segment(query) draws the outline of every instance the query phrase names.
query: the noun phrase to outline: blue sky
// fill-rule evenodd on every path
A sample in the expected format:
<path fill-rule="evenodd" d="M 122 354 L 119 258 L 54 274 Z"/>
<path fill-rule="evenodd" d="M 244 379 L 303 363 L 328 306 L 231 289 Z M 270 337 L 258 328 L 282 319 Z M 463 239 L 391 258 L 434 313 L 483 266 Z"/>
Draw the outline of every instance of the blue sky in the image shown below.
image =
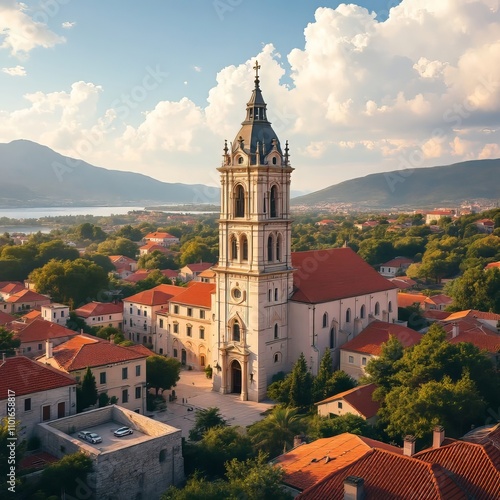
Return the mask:
<path fill-rule="evenodd" d="M 500 33 L 499 0 L 444 0 L 362 1 L 346 6 L 333 1 L 235 0 L 150 0 L 143 2 L 108 0 L 59 0 L 33 1 L 0 0 L 0 143 L 26 137 L 70 156 L 77 157 L 99 166 L 141 172 L 166 181 L 218 183 L 216 171 L 224 138 L 232 140 L 244 115 L 245 104 L 251 90 L 253 61 L 258 57 L 262 66 L 262 87 L 272 121 L 281 140 L 290 140 L 295 190 L 314 190 L 351 178 L 376 172 L 448 163 L 467 159 L 499 157 Z"/>

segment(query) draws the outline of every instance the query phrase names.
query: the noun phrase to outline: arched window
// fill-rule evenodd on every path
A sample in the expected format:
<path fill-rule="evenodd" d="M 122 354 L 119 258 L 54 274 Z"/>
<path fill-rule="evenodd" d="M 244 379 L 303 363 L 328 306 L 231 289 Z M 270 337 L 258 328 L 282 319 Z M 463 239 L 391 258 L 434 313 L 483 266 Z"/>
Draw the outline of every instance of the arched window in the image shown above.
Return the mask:
<path fill-rule="evenodd" d="M 248 259 L 248 240 L 246 236 L 247 235 L 243 235 L 241 240 L 242 256 L 242 260 L 247 261 Z"/>
<path fill-rule="evenodd" d="M 270 194 L 270 217 L 277 217 L 278 192 L 277 187 L 277 186 L 273 185 L 271 189 Z"/>
<path fill-rule="evenodd" d="M 238 164 L 243 164 L 244 159 L 243 158 L 241 155 L 238 159 Z"/>
<path fill-rule="evenodd" d="M 279 328 L 277 322 L 274 326 L 274 339 L 278 339 L 279 337 Z"/>
<path fill-rule="evenodd" d="M 363 319 L 364 319 L 366 314 L 366 310 L 365 305 L 362 305 L 360 311 L 360 318 Z"/>
<path fill-rule="evenodd" d="M 378 316 L 380 313 L 380 307 L 379 302 L 376 302 L 375 307 L 375 316 Z"/>
<path fill-rule="evenodd" d="M 276 244 L 276 259 L 277 261 L 281 261 L 281 252 L 282 240 L 281 235 L 278 234 Z"/>
<path fill-rule="evenodd" d="M 274 363 L 278 363 L 281 362 L 281 352 L 280 354 L 279 352 L 274 354 Z"/>
<path fill-rule="evenodd" d="M 236 342 L 240 342 L 240 337 L 241 339 L 240 332 L 240 326 L 237 320 L 233 323 L 232 332 L 232 340 Z"/>
<path fill-rule="evenodd" d="M 392 312 L 392 303 L 390 300 L 388 303 L 388 312 Z"/>
<path fill-rule="evenodd" d="M 270 288 L 268 291 L 268 301 L 271 302 L 272 298 L 272 291 Z"/>
<path fill-rule="evenodd" d="M 269 235 L 268 240 L 268 246 L 267 244 L 268 250 L 268 261 L 271 262 L 273 261 L 273 236 L 271 235 Z"/>
<path fill-rule="evenodd" d="M 237 241 L 235 236 L 233 235 L 231 238 L 231 257 L 233 260 L 237 260 L 238 258 L 238 254 Z"/>
<path fill-rule="evenodd" d="M 274 157 L 272 159 L 272 164 L 275 165 L 277 164 L 277 159 L 278 158 Z"/>
<path fill-rule="evenodd" d="M 330 330 L 330 334 L 329 345 L 330 349 L 334 349 L 335 347 L 336 334 L 335 327 L 332 327 Z"/>
<path fill-rule="evenodd" d="M 244 217 L 245 213 L 245 194 L 243 186 L 239 185 L 236 187 L 235 194 L 235 217 Z"/>
<path fill-rule="evenodd" d="M 346 311 L 346 321 L 348 324 L 351 320 L 351 311 L 349 307 Z"/>
<path fill-rule="evenodd" d="M 323 314 L 322 327 L 325 328 L 328 326 L 328 315 L 326 312 Z"/>
<path fill-rule="evenodd" d="M 274 300 L 277 301 L 278 301 L 278 288 L 275 288 L 274 291 Z"/>

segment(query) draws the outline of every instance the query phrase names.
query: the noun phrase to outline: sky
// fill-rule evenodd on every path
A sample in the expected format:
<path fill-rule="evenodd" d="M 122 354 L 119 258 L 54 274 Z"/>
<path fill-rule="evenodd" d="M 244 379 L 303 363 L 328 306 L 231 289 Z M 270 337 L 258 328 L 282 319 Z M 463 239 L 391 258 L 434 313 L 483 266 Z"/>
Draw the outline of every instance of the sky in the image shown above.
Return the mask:
<path fill-rule="evenodd" d="M 314 191 L 345 180 L 374 173 L 454 163 L 466 160 L 500 157 L 500 0 L 358 0 L 358 4 L 341 4 L 337 1 L 287 0 L 56 0 L 32 1 L 0 0 L 0 143 L 24 138 L 46 145 L 60 153 L 103 167 L 142 173 L 163 181 L 217 185 L 224 139 L 232 142 L 239 130 L 253 86 L 255 60 L 259 60 L 261 88 L 268 107 L 268 116 L 281 142 L 289 141 L 292 167 L 292 189 L 296 192 Z"/>

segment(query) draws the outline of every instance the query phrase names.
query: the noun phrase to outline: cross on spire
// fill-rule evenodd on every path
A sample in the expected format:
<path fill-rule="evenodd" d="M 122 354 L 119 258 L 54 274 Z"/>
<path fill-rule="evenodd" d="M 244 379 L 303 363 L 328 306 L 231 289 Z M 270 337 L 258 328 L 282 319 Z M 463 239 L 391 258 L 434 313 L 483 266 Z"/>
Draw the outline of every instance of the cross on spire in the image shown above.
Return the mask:
<path fill-rule="evenodd" d="M 255 71 L 255 83 L 258 88 L 259 85 L 259 76 L 258 72 L 261 67 L 258 63 L 257 59 L 253 68 Z"/>

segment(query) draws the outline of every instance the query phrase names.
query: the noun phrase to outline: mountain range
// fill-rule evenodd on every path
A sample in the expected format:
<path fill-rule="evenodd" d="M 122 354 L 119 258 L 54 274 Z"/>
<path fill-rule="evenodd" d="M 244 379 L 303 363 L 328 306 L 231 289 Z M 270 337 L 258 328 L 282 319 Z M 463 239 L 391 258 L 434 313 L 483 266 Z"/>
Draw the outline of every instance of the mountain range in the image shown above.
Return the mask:
<path fill-rule="evenodd" d="M 440 206 L 454 206 L 460 202 L 481 199 L 500 200 L 500 159 L 486 159 L 461 162 L 450 165 L 412 169 L 373 174 L 367 176 L 346 181 L 303 196 L 292 199 L 292 205 L 316 206 L 340 203 L 349 203 L 368 208 L 418 207 L 422 208 Z"/>
<path fill-rule="evenodd" d="M 64 156 L 45 146 L 26 140 L 18 140 L 5 144 L 0 144 L 0 207 L 86 206 L 151 205 L 220 203 L 220 189 L 199 184 L 192 185 L 162 182 L 142 174 L 107 169 L 91 165 L 83 161 Z M 449 165 L 373 174 L 343 182 L 306 195 L 292 198 L 292 206 L 320 206 L 346 203 L 368 208 L 417 207 L 421 208 L 438 206 L 455 205 L 466 200 L 483 199 L 496 200 L 500 199 L 500 159 L 468 161 Z"/>
<path fill-rule="evenodd" d="M 83 161 L 64 156 L 45 146 L 26 140 L 17 140 L 6 144 L 0 144 L 0 207 L 87 206 L 109 206 L 150 204 L 155 203 L 172 204 L 181 203 L 188 204 L 219 203 L 220 189 L 199 184 L 166 183 L 141 174 L 107 169 L 91 165 Z"/>

